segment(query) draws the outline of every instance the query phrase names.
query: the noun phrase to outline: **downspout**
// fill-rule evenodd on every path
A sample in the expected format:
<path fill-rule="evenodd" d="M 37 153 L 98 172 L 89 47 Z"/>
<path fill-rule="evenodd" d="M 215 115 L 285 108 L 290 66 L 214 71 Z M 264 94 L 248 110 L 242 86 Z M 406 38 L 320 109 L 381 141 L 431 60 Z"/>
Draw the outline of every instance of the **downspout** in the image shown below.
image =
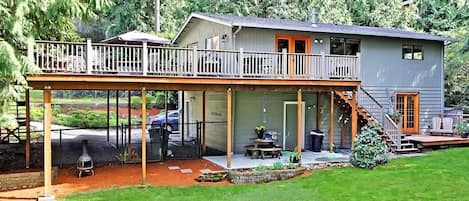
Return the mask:
<path fill-rule="evenodd" d="M 445 53 L 445 46 L 444 42 L 443 42 L 441 50 L 441 71 L 440 75 L 441 77 L 441 106 L 440 113 L 442 114 L 444 113 L 445 101 L 445 81 L 445 65 L 444 61 Z"/>
<path fill-rule="evenodd" d="M 241 31 L 242 27 L 243 26 L 238 26 L 238 28 L 234 33 L 233 31 L 233 36 L 232 49 L 235 50 L 236 48 L 236 38 L 237 34 Z"/>

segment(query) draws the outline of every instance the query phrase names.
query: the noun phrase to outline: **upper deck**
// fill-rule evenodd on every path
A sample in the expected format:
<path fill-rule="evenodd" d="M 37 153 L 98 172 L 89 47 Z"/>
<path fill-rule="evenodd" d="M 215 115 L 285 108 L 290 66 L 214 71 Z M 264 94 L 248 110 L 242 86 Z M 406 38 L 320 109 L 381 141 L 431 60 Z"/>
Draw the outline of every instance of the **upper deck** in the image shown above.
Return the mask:
<path fill-rule="evenodd" d="M 111 76 L 114 82 L 118 82 L 119 78 L 130 82 L 165 83 L 186 84 L 195 84 L 199 83 L 216 84 L 275 85 L 294 85 L 355 86 L 360 82 L 360 56 L 352 56 L 279 52 L 256 52 L 239 50 L 235 51 L 219 50 L 195 49 L 172 47 L 149 46 L 145 43 L 141 45 L 121 45 L 98 43 L 93 43 L 89 40 L 85 43 L 46 41 L 38 41 L 33 45 L 28 46 L 28 58 L 34 62 L 42 71 L 39 75 L 28 76 L 28 81 L 32 82 L 33 88 L 39 82 L 70 81 L 71 76 L 76 81 L 90 82 L 90 78 L 94 82 L 103 81 Z M 133 78 L 133 82 L 128 79 Z"/>

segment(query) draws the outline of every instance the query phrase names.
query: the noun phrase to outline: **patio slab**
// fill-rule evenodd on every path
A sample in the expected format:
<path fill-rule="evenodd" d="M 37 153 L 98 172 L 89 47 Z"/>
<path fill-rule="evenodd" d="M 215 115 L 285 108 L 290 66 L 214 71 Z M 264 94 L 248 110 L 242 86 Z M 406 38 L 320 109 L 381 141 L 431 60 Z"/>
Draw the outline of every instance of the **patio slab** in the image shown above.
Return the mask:
<path fill-rule="evenodd" d="M 287 156 L 283 156 L 279 159 L 280 158 L 274 158 L 256 159 L 252 159 L 241 154 L 234 154 L 232 157 L 232 161 L 231 168 L 227 168 L 226 163 L 227 159 L 226 155 L 222 156 L 206 156 L 202 158 L 207 160 L 223 168 L 228 169 L 232 169 L 253 168 L 259 166 L 270 166 L 279 161 L 285 164 L 289 164 L 289 160 Z M 331 153 L 326 151 L 320 152 L 313 152 L 307 151 L 302 153 L 301 165 L 318 164 L 330 162 L 345 162 L 349 161 L 349 154 L 335 153 Z"/>

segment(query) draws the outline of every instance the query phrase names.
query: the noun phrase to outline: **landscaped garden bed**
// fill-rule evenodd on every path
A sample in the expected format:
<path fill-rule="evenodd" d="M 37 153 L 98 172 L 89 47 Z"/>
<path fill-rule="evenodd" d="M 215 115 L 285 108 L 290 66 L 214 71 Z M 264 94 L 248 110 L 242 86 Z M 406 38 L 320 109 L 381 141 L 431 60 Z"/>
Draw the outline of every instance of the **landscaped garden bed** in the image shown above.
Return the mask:
<path fill-rule="evenodd" d="M 43 185 L 44 181 L 44 173 L 41 169 L 41 171 L 36 171 L 32 170 L 34 171 L 20 172 L 16 172 L 10 173 L 0 174 L 0 191 L 27 188 L 32 187 L 39 186 Z M 52 176 L 53 180 L 57 177 L 58 173 L 58 169 L 59 168 L 55 167 L 52 170 Z"/>

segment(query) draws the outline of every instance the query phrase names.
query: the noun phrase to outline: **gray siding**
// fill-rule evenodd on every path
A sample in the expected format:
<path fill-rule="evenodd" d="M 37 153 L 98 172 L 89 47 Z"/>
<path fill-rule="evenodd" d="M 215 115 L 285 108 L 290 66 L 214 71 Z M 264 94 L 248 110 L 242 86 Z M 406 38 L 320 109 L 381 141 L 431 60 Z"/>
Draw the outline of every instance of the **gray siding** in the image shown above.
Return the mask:
<path fill-rule="evenodd" d="M 312 53 L 317 54 L 324 52 L 329 55 L 330 49 L 330 36 L 354 38 L 361 40 L 361 72 L 362 86 L 387 109 L 389 106 L 389 97 L 398 92 L 420 92 L 420 132 L 426 132 L 431 122 L 431 117 L 439 114 L 443 106 L 442 60 L 443 56 L 443 43 L 438 41 L 432 41 L 391 38 L 351 35 L 319 33 L 312 33 L 288 31 L 264 29 L 245 28 L 237 34 L 236 49 L 242 48 L 246 51 L 275 51 L 275 34 L 289 34 L 306 35 L 311 37 L 311 49 Z M 410 44 L 423 45 L 424 51 L 424 60 L 406 60 L 402 59 L 402 44 Z M 321 44 L 314 44 L 314 39 L 321 39 L 325 42 Z"/>
<path fill-rule="evenodd" d="M 192 27 L 188 31 L 181 34 L 180 41 L 178 45 L 180 47 L 187 47 L 187 45 L 197 42 L 199 49 L 205 49 L 205 39 L 215 36 L 221 36 L 225 34 L 228 36 L 226 42 L 220 42 L 220 50 L 230 50 L 232 47 L 232 34 L 231 27 L 207 21 L 197 20 L 188 26 Z"/>
<path fill-rule="evenodd" d="M 234 121 L 234 153 L 244 153 L 246 145 L 252 144 L 250 138 L 255 137 L 254 132 L 254 128 L 258 125 L 266 125 L 267 129 L 279 132 L 283 135 L 283 108 L 284 101 L 296 101 L 296 92 L 236 92 L 235 98 Z M 316 128 L 316 93 L 307 92 L 302 96 L 306 106 L 305 113 L 305 148 L 311 148 L 309 132 Z M 328 149 L 329 131 L 329 116 L 330 100 L 327 94 L 322 93 L 320 100 L 321 102 L 321 130 L 326 132 L 323 148 Z M 340 124 L 337 120 L 342 112 L 337 106 L 334 109 L 334 144 L 340 145 Z M 346 145 L 350 147 L 350 125 L 347 124 Z M 266 123 L 264 123 L 263 105 L 264 103 L 264 94 L 266 97 L 266 112 L 265 117 Z M 282 135 L 276 144 L 283 145 Z"/>

